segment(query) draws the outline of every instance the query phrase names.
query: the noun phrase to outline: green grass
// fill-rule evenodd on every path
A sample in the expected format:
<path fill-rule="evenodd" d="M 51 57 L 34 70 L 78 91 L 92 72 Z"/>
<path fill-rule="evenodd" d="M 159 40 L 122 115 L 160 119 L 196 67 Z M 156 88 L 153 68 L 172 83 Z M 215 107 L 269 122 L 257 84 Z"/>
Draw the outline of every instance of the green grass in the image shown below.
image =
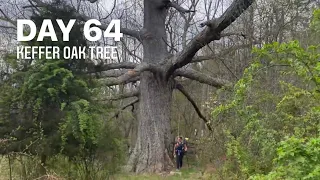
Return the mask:
<path fill-rule="evenodd" d="M 4 179 L 9 179 L 9 166 L 8 159 L 6 157 L 2 156 L 0 156 L 0 178 L 1 180 Z"/>
<path fill-rule="evenodd" d="M 167 173 L 162 175 L 143 175 L 125 174 L 119 174 L 114 176 L 113 179 L 120 180 L 164 180 L 162 179 L 169 180 L 179 180 L 184 179 L 182 180 L 187 180 L 204 179 L 202 176 L 200 171 L 192 168 L 187 168 L 189 169 L 183 169 L 180 171 L 179 172 L 175 172 L 175 174 L 171 174 Z"/>
<path fill-rule="evenodd" d="M 197 168 L 186 167 L 182 169 L 178 172 L 174 171 L 176 170 L 172 171 L 175 173 L 164 173 L 160 175 L 156 174 L 148 174 L 144 175 L 128 174 L 120 173 L 112 176 L 110 179 L 119 180 L 172 180 L 186 180 L 207 179 L 211 179 L 213 178 L 209 178 L 202 175 L 201 170 Z M 0 180 L 10 179 L 10 174 L 9 167 L 8 158 L 4 156 L 0 156 Z M 20 163 L 16 162 L 12 164 L 13 170 L 13 179 L 21 179 L 18 174 L 21 168 L 20 168 Z M 56 175 L 62 175 L 63 173 L 58 170 Z"/>

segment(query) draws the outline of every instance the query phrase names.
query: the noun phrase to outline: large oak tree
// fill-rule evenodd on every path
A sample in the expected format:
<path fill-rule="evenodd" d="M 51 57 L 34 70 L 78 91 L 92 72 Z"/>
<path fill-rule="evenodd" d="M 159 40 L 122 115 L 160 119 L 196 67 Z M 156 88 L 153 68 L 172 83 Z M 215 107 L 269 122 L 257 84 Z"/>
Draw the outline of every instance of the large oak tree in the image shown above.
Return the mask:
<path fill-rule="evenodd" d="M 89 68 L 90 72 L 105 72 L 107 75 L 106 86 L 120 85 L 139 81 L 139 87 L 135 91 L 120 95 L 119 98 L 136 96 L 138 99 L 130 103 L 138 103 L 138 135 L 134 149 L 130 156 L 128 163 L 128 170 L 136 172 L 160 172 L 170 168 L 170 160 L 168 152 L 168 148 L 171 140 L 170 113 L 173 89 L 177 89 L 183 93 L 195 108 L 200 117 L 205 121 L 210 131 L 211 127 L 209 122 L 201 113 L 197 106 L 183 86 L 176 81 L 176 77 L 183 77 L 220 88 L 230 83 L 226 80 L 210 76 L 185 66 L 191 63 L 198 62 L 213 58 L 211 57 L 196 56 L 197 52 L 212 41 L 218 40 L 224 36 L 229 35 L 222 32 L 235 21 L 255 0 L 234 0 L 232 3 L 219 18 L 212 19 L 200 24 L 203 30 L 187 43 L 181 51 L 171 55 L 168 50 L 166 23 L 169 9 L 172 8 L 182 14 L 194 12 L 194 10 L 185 9 L 179 5 L 174 1 L 166 0 L 143 0 L 143 27 L 139 30 L 133 30 L 125 28 L 121 28 L 122 33 L 133 38 L 141 42 L 143 49 L 143 55 L 141 63 L 128 62 L 101 64 L 92 68 Z M 30 4 L 36 9 L 45 7 L 50 10 L 50 5 L 47 1 L 37 0 L 29 0 Z M 92 18 L 80 13 L 74 13 L 75 18 L 84 21 Z M 107 25 L 101 25 L 100 28 L 106 29 Z M 92 3 L 96 3 L 98 0 L 88 0 Z"/>

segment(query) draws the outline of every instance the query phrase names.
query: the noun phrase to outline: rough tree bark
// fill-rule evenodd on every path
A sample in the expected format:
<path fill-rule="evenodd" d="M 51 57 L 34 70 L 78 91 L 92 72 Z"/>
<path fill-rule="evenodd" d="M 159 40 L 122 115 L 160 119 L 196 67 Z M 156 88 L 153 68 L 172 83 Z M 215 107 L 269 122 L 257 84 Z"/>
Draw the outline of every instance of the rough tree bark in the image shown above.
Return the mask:
<path fill-rule="evenodd" d="M 138 137 L 134 151 L 131 156 L 128 164 L 131 171 L 140 172 L 160 172 L 166 169 L 168 160 L 168 153 L 167 149 L 171 138 L 170 131 L 170 112 L 171 96 L 173 88 L 172 80 L 166 80 L 163 76 L 162 71 L 153 73 L 149 72 L 142 72 L 140 80 L 140 100 L 138 114 L 139 123 L 138 128 Z M 148 38 L 143 38 L 143 44 L 144 54 L 143 61 L 152 64 L 158 64 L 168 56 L 167 46 L 165 42 L 166 38 L 165 21 L 167 13 L 167 8 L 165 8 L 163 1 L 157 0 L 146 0 L 144 3 L 144 27 L 149 35 Z"/>

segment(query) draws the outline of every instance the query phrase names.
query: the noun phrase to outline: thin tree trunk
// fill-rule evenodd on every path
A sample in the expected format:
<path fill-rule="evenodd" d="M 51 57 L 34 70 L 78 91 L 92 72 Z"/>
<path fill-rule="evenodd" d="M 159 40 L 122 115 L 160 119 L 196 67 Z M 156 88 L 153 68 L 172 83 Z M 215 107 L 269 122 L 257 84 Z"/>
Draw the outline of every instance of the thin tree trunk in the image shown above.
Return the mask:
<path fill-rule="evenodd" d="M 47 156 L 43 154 L 42 154 L 40 158 L 40 175 L 46 175 L 46 164 Z"/>
<path fill-rule="evenodd" d="M 12 180 L 12 164 L 10 155 L 9 153 L 7 157 L 8 157 L 9 173 L 9 176 L 10 180 Z"/>

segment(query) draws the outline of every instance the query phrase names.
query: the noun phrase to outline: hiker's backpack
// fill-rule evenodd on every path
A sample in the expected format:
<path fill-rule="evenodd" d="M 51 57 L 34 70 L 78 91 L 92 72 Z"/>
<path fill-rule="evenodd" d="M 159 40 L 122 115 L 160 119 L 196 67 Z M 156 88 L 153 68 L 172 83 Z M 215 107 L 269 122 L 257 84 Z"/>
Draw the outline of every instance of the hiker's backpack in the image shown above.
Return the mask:
<path fill-rule="evenodd" d="M 176 151 L 179 155 L 181 152 L 184 152 L 184 148 L 185 144 L 186 143 L 182 142 L 177 144 L 179 145 L 176 147 Z"/>

